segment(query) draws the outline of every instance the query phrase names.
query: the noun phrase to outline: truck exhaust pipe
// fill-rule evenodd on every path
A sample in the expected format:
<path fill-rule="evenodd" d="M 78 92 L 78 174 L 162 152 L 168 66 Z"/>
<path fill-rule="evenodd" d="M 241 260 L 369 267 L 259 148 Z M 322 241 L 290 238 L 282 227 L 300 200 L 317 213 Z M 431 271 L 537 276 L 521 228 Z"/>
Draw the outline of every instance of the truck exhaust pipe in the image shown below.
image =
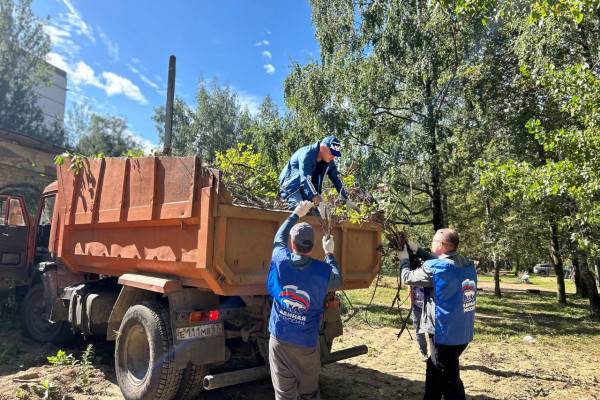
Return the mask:
<path fill-rule="evenodd" d="M 264 379 L 270 376 L 269 369 L 265 366 L 256 367 L 212 375 L 205 376 L 203 380 L 203 388 L 206 390 L 212 390 L 221 388 Z"/>
<path fill-rule="evenodd" d="M 364 345 L 357 346 L 341 350 L 331 353 L 329 357 L 321 363 L 324 365 L 350 358 L 366 354 L 368 353 L 368 346 Z"/>
<path fill-rule="evenodd" d="M 269 378 L 270 372 L 267 366 L 261 366 L 259 367 L 250 368 L 240 370 L 205 376 L 203 380 L 203 388 L 206 390 L 212 390 Z M 365 345 L 360 345 L 331 353 L 329 357 L 321 363 L 324 365 L 357 356 L 367 354 L 369 348 Z"/>

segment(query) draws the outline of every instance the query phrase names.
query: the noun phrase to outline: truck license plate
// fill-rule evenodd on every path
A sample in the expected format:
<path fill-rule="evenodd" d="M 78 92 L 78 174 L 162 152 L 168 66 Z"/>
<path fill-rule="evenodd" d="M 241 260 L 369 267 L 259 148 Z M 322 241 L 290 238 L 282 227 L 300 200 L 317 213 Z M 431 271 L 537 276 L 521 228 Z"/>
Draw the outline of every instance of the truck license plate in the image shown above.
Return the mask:
<path fill-rule="evenodd" d="M 185 340 L 218 336 L 223 335 L 224 331 L 222 322 L 215 324 L 208 324 L 189 327 L 179 328 L 176 329 L 177 337 L 178 340 Z"/>

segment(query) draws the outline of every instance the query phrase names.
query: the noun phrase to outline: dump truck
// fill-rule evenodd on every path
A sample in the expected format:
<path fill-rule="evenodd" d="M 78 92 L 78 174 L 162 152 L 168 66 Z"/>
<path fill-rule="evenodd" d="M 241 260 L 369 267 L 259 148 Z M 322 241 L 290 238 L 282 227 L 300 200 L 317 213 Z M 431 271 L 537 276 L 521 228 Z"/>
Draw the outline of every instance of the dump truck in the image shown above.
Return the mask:
<path fill-rule="evenodd" d="M 201 392 L 268 377 L 268 321 L 271 305 L 265 283 L 270 264 L 274 236 L 279 226 L 289 215 L 289 211 L 269 210 L 235 204 L 225 185 L 220 171 L 202 166 L 197 157 L 141 157 L 67 160 L 57 168 L 57 180 L 45 188 L 35 218 L 30 219 L 22 199 L 17 196 L 0 195 L 0 265 L 3 278 L 12 280 L 22 301 L 21 316 L 25 332 L 35 340 L 65 345 L 77 335 L 102 337 L 115 343 L 115 368 L 118 384 L 125 399 L 193 399 Z M 331 231 L 336 243 L 335 256 L 341 267 L 344 289 L 368 288 L 380 268 L 381 225 L 374 223 L 353 223 L 346 221 L 334 224 Z M 327 363 L 367 353 L 364 345 L 332 352 L 333 339 L 343 334 L 339 298 L 331 291 L 326 299 L 319 340 L 322 362 Z M 309 216 L 304 219 L 314 227 L 318 240 L 323 233 L 319 217 Z M 314 248 L 312 257 L 323 257 L 322 249 Z"/>

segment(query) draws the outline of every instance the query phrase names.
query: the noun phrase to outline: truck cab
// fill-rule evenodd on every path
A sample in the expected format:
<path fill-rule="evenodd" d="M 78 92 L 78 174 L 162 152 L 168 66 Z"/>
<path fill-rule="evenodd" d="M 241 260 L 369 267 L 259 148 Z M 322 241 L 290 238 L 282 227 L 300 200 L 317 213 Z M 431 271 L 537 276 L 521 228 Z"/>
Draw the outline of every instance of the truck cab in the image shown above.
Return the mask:
<path fill-rule="evenodd" d="M 19 195 L 4 194 L 0 195 L 0 279 L 11 281 L 17 286 L 29 286 L 36 277 L 35 267 L 38 263 L 49 260 L 49 239 L 57 188 L 56 181 L 45 188 L 37 208 L 37 212 L 34 218 L 30 217 L 26 207 L 24 198 Z"/>

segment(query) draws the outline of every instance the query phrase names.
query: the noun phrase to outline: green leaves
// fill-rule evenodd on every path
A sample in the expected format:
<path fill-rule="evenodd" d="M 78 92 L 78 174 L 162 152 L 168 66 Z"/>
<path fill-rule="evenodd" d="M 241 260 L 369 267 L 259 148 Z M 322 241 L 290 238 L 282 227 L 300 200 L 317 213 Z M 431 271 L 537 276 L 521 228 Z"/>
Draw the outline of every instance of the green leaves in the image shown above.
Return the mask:
<path fill-rule="evenodd" d="M 57 355 L 51 356 L 47 356 L 47 359 L 50 364 L 57 366 L 69 366 L 76 365 L 78 362 L 72 354 L 68 354 L 63 350 L 59 349 L 56 354 Z"/>
<path fill-rule="evenodd" d="M 278 176 L 277 171 L 272 168 L 269 161 L 263 154 L 256 152 L 253 145 L 238 143 L 236 146 L 225 151 L 216 153 L 216 167 L 220 169 L 223 173 L 223 178 L 227 187 L 232 193 L 236 201 L 248 205 L 252 205 L 270 208 L 275 208 L 275 202 L 278 196 Z"/>

